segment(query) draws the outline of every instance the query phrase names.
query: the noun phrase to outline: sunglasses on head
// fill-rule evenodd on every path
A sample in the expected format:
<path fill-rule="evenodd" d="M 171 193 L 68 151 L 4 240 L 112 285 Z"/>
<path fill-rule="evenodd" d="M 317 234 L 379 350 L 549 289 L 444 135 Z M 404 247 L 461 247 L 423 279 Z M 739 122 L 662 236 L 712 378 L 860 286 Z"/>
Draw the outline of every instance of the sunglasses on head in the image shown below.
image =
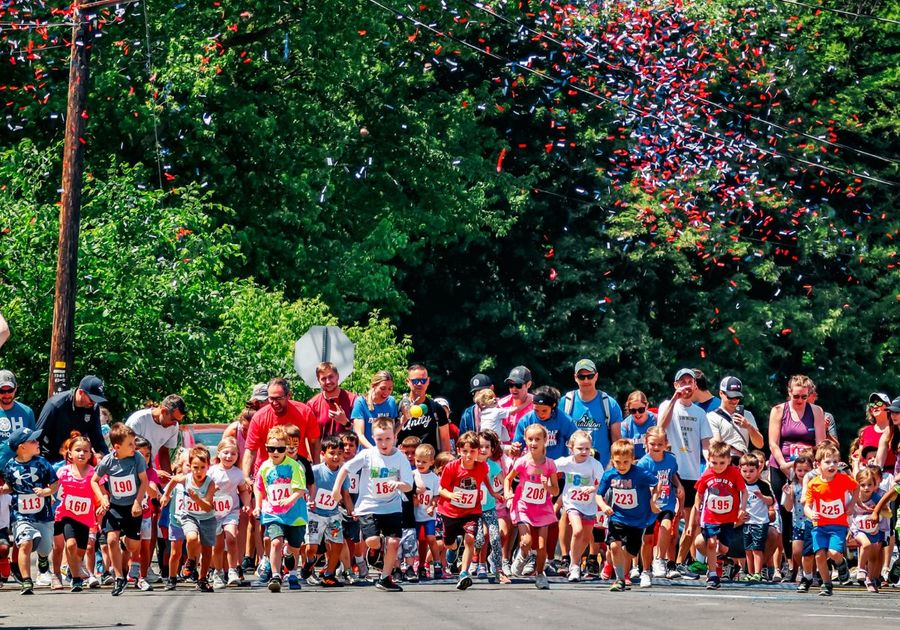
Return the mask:
<path fill-rule="evenodd" d="M 646 411 L 646 407 L 641 407 L 637 408 L 633 408 L 627 409 L 628 413 L 635 415 L 644 413 Z"/>
<path fill-rule="evenodd" d="M 590 373 L 588 374 L 577 374 L 576 377 L 579 380 L 589 380 L 595 377 L 597 373 Z"/>
<path fill-rule="evenodd" d="M 427 377 L 425 378 L 415 378 L 409 379 L 410 383 L 414 385 L 422 385 L 427 384 L 429 379 Z"/>
<path fill-rule="evenodd" d="M 267 445 L 266 450 L 270 453 L 283 453 L 287 450 L 287 446 L 271 446 Z"/>
<path fill-rule="evenodd" d="M 805 400 L 809 398 L 809 394 L 795 394 L 790 397 L 795 400 Z"/>

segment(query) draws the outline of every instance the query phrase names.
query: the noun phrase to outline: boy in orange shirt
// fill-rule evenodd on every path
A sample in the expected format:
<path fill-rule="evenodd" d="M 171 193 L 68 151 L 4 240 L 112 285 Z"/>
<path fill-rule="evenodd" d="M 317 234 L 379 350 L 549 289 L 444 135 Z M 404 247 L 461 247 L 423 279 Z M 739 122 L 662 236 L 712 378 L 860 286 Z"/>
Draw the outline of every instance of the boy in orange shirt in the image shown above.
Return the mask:
<path fill-rule="evenodd" d="M 817 568 L 823 579 L 819 596 L 830 596 L 834 593 L 827 561 L 829 556 L 838 567 L 844 560 L 844 549 L 849 525 L 848 518 L 858 498 L 858 489 L 856 481 L 846 474 L 838 472 L 840 457 L 837 447 L 831 442 L 822 442 L 816 449 L 816 461 L 818 465 L 818 474 L 809 480 L 803 495 L 804 512 L 813 524 L 812 539 Z"/>

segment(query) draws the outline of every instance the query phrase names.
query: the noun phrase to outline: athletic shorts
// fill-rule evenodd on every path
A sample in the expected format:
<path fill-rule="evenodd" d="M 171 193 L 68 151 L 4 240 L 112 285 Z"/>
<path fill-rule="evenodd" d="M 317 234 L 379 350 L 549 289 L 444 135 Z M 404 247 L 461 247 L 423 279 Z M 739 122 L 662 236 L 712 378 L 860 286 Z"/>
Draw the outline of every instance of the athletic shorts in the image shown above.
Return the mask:
<path fill-rule="evenodd" d="M 344 514 L 342 518 L 343 536 L 346 541 L 355 542 L 360 542 L 360 525 L 358 520 Z"/>
<path fill-rule="evenodd" d="M 757 524 L 745 523 L 742 529 L 744 547 L 745 551 L 765 551 L 769 527 L 769 523 Z"/>
<path fill-rule="evenodd" d="M 637 556 L 640 552 L 641 547 L 643 540 L 644 528 L 625 525 L 611 520 L 608 528 L 607 539 L 609 543 L 618 541 L 621 542 L 627 553 L 632 556 Z"/>
<path fill-rule="evenodd" d="M 457 536 L 469 535 L 474 536 L 478 526 L 479 520 L 479 515 L 468 515 L 457 518 L 441 515 L 444 531 L 444 538 L 451 546 L 455 543 Z"/>
<path fill-rule="evenodd" d="M 168 529 L 168 540 L 171 542 L 181 542 L 185 540 L 185 537 L 183 529 L 180 526 L 170 522 Z"/>
<path fill-rule="evenodd" d="M 843 554 L 845 550 L 845 545 L 848 528 L 844 526 L 834 525 L 813 527 L 812 532 L 812 537 L 813 551 L 817 552 L 820 550 L 832 550 Z"/>
<path fill-rule="evenodd" d="M 427 520 L 429 521 L 417 522 L 417 528 L 419 533 L 419 537 L 423 538 L 431 536 L 435 536 L 436 528 L 436 520 Z"/>
<path fill-rule="evenodd" d="M 683 509 L 687 510 L 695 505 L 697 493 L 695 486 L 696 480 L 682 480 L 682 484 L 684 491 L 684 502 Z"/>
<path fill-rule="evenodd" d="M 239 526 L 240 520 L 240 508 L 236 508 L 221 518 L 216 517 L 216 524 L 217 522 L 216 532 L 217 536 L 224 532 L 224 528 L 230 525 Z"/>
<path fill-rule="evenodd" d="M 53 549 L 54 521 L 40 522 L 36 522 L 20 520 L 13 523 L 13 535 L 16 546 L 20 547 L 28 541 L 32 541 L 33 545 L 33 550 L 40 556 L 49 556 Z"/>
<path fill-rule="evenodd" d="M 812 540 L 812 524 L 810 521 L 806 521 L 800 525 L 794 525 L 792 529 L 792 541 L 802 541 L 803 545 L 802 556 L 810 556 L 814 555 Z"/>
<path fill-rule="evenodd" d="M 182 529 L 186 537 L 191 534 L 195 533 L 199 535 L 200 542 L 203 547 L 214 547 L 216 540 L 216 529 L 217 525 L 215 517 L 211 518 L 199 519 L 189 513 L 182 516 Z"/>
<path fill-rule="evenodd" d="M 866 537 L 870 544 L 884 544 L 884 537 L 883 533 L 879 531 L 874 533 L 870 533 L 866 532 L 857 531 L 855 532 L 851 532 L 855 537 L 861 535 Z"/>
<path fill-rule="evenodd" d="M 584 527 L 593 527 L 597 520 L 595 515 L 590 516 L 582 513 L 576 508 L 567 508 L 566 514 L 570 522 L 576 518 L 580 520 Z"/>
<path fill-rule="evenodd" d="M 55 522 L 54 527 L 54 534 L 63 536 L 65 540 L 75 539 L 76 543 L 76 547 L 80 550 L 86 550 L 90 534 L 90 527 L 85 524 L 68 517 L 64 517 L 60 520 Z"/>
<path fill-rule="evenodd" d="M 367 539 L 382 536 L 398 539 L 402 537 L 402 514 L 399 512 L 386 514 L 375 514 L 359 515 L 359 520 L 361 532 L 363 539 Z"/>
<path fill-rule="evenodd" d="M 329 516 L 323 516 L 310 512 L 307 521 L 305 536 L 305 545 L 319 545 L 323 540 L 327 543 L 343 544 L 344 540 L 343 531 L 343 523 L 340 515 L 336 514 Z"/>
<path fill-rule="evenodd" d="M 595 525 L 592 530 L 592 539 L 594 543 L 605 543 L 607 538 L 607 529 L 599 527 Z"/>
<path fill-rule="evenodd" d="M 265 525 L 265 535 L 271 540 L 278 538 L 282 538 L 291 549 L 298 549 L 302 546 L 305 536 L 306 527 L 303 525 L 289 525 L 277 523 L 269 523 Z"/>
<path fill-rule="evenodd" d="M 707 524 L 701 526 L 701 533 L 704 540 L 708 540 L 713 537 L 717 538 L 720 545 L 731 548 L 736 544 L 740 544 L 742 537 L 742 533 L 740 529 L 735 529 L 734 525 L 729 522 L 724 524 Z"/>
<path fill-rule="evenodd" d="M 110 504 L 109 509 L 104 517 L 103 526 L 104 533 L 118 532 L 123 536 L 132 540 L 141 540 L 142 515 L 134 516 L 131 513 L 131 505 L 127 506 L 122 506 Z"/>
<path fill-rule="evenodd" d="M 656 531 L 657 525 L 665 520 L 674 520 L 674 512 L 670 510 L 664 510 L 658 513 L 657 513 L 655 522 L 649 526 L 644 530 L 644 536 L 652 536 L 656 535 Z"/>

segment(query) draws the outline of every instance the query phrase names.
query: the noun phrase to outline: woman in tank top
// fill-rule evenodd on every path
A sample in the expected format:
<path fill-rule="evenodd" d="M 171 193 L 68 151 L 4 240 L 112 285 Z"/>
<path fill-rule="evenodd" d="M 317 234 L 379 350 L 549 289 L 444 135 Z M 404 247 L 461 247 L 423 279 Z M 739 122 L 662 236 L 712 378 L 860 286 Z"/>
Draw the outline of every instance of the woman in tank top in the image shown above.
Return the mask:
<path fill-rule="evenodd" d="M 780 504 L 781 490 L 790 474 L 793 460 L 804 450 L 815 448 L 816 444 L 826 439 L 824 412 L 820 406 L 808 403 L 812 382 L 807 376 L 797 375 L 791 377 L 788 386 L 788 400 L 773 407 L 770 413 L 768 434 L 771 456 L 769 461 L 772 487 Z"/>
<path fill-rule="evenodd" d="M 886 468 L 886 461 L 890 454 L 895 455 L 895 463 L 893 471 L 896 478 L 900 467 L 900 397 L 896 397 L 885 409 L 889 419 L 888 429 L 881 435 L 876 456 L 876 463 Z"/>
<path fill-rule="evenodd" d="M 246 408 L 238 415 L 235 421 L 228 426 L 223 433 L 223 437 L 231 437 L 236 440 L 238 447 L 238 463 L 242 461 L 248 429 L 251 421 L 255 413 L 254 409 Z"/>
<path fill-rule="evenodd" d="M 860 443 L 860 449 L 871 446 L 878 447 L 882 436 L 889 431 L 890 421 L 887 408 L 891 401 L 887 394 L 877 392 L 870 394 L 866 410 L 867 419 L 869 424 L 861 429 L 859 433 Z M 881 463 L 884 472 L 893 473 L 896 459 L 895 451 L 888 449 Z"/>

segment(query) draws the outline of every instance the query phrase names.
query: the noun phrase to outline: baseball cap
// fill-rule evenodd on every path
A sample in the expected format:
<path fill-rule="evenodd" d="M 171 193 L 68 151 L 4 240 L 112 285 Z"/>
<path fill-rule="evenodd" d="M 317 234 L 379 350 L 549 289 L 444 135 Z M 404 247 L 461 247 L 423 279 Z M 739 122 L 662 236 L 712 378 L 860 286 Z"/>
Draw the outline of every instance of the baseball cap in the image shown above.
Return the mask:
<path fill-rule="evenodd" d="M 900 397 L 897 397 L 891 402 L 890 406 L 887 407 L 888 411 L 900 413 Z"/>
<path fill-rule="evenodd" d="M 268 387 L 266 383 L 261 383 L 254 386 L 252 391 L 251 400 L 264 401 L 268 401 Z"/>
<path fill-rule="evenodd" d="M 678 381 L 684 376 L 691 376 L 692 378 L 696 378 L 693 370 L 689 368 L 683 368 L 678 371 L 675 375 L 674 381 Z"/>
<path fill-rule="evenodd" d="M 595 363 L 589 359 L 580 359 L 575 365 L 574 371 L 576 374 L 582 370 L 591 372 L 592 373 L 596 373 L 597 371 Z"/>
<path fill-rule="evenodd" d="M 101 379 L 92 375 L 88 375 L 83 378 L 79 384 L 78 388 L 86 393 L 95 404 L 101 404 L 107 402 L 107 398 L 105 396 L 105 388 Z"/>
<path fill-rule="evenodd" d="M 532 380 L 532 376 L 530 370 L 524 366 L 517 366 L 512 369 L 505 381 L 505 383 L 510 384 L 521 385 Z"/>
<path fill-rule="evenodd" d="M 42 430 L 34 430 L 27 427 L 21 427 L 13 432 L 8 439 L 8 446 L 14 453 L 18 447 L 29 441 L 35 441 L 39 440 L 42 434 Z"/>
<path fill-rule="evenodd" d="M 470 393 L 473 394 L 481 390 L 490 388 L 493 384 L 491 379 L 486 374 L 479 373 L 470 378 Z"/>
<path fill-rule="evenodd" d="M 868 403 L 873 403 L 879 401 L 886 405 L 890 405 L 891 401 L 887 394 L 878 392 L 875 392 L 869 395 Z"/>
<path fill-rule="evenodd" d="M 742 387 L 742 382 L 738 378 L 731 376 L 726 376 L 721 380 L 719 387 L 719 391 L 723 393 L 727 398 L 731 399 L 738 398 L 738 399 L 743 398 Z"/>
<path fill-rule="evenodd" d="M 2 370 L 0 373 L 0 388 L 8 387 L 17 388 L 17 382 L 14 373 L 8 370 Z"/>

